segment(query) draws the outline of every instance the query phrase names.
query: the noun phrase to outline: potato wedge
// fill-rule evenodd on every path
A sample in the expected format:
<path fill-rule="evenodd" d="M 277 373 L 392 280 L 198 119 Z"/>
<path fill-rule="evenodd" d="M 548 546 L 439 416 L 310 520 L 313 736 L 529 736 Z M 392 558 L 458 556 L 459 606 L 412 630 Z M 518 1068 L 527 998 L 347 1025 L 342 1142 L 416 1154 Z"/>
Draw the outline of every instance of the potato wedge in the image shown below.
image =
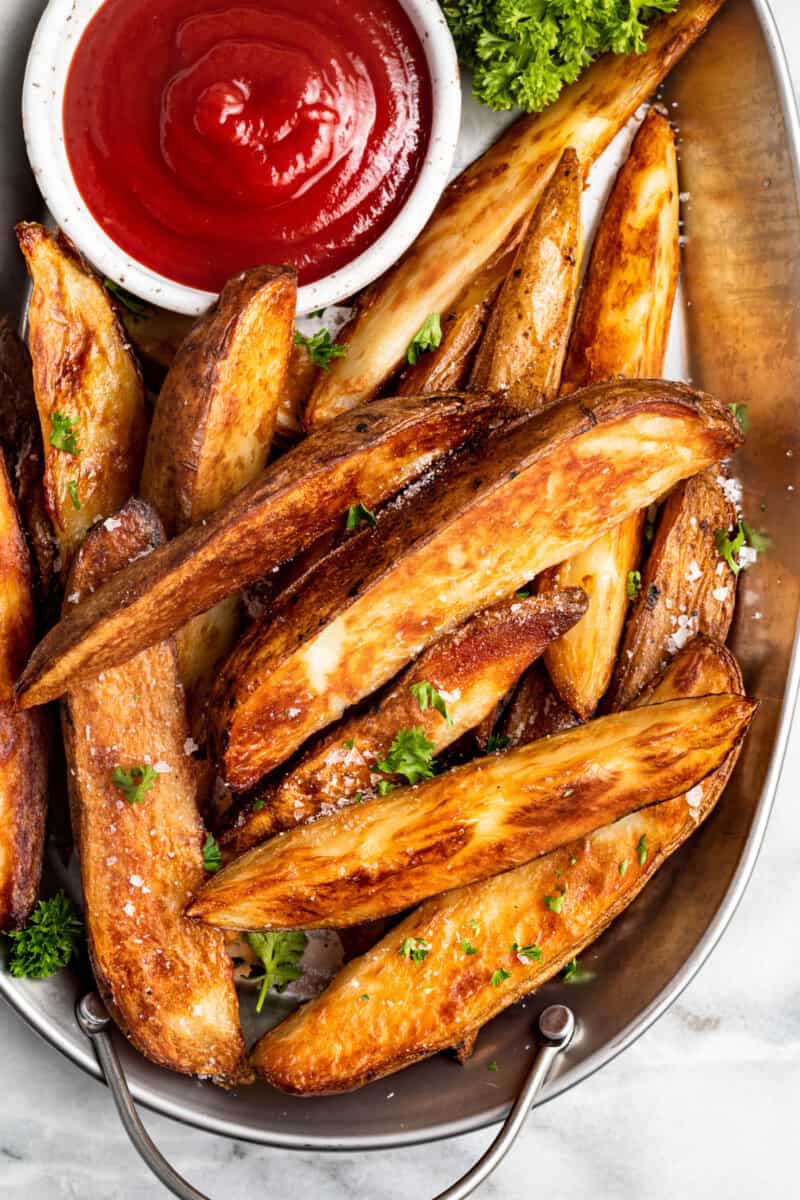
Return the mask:
<path fill-rule="evenodd" d="M 471 762 L 416 786 L 328 815 L 258 846 L 211 878 L 188 909 L 188 914 L 216 927 L 244 930 L 339 927 L 392 915 L 426 898 L 517 867 L 643 806 L 679 796 L 718 768 L 745 733 L 758 703 L 742 697 L 723 695 L 653 704 L 603 718 L 503 754 Z"/>
<path fill-rule="evenodd" d="M 520 681 L 501 719 L 497 735 L 511 748 L 572 728 L 579 723 L 577 718 L 556 693 L 542 663 L 537 663 L 527 670 Z"/>
<path fill-rule="evenodd" d="M 472 1037 L 481 1025 L 549 979 L 596 938 L 632 902 L 661 865 L 712 811 L 735 763 L 735 750 L 718 770 L 686 795 L 645 808 L 516 870 L 426 902 L 367 953 L 346 966 L 321 996 L 304 1006 L 259 1040 L 250 1058 L 255 1070 L 272 1085 L 288 1092 L 307 1095 L 349 1091 Z M 650 698 L 658 702 L 721 691 L 742 692 L 741 677 L 734 659 L 721 645 L 697 639 L 677 657 Z M 429 950 L 423 960 L 412 963 L 399 952 L 407 938 Z M 544 896 L 557 894 L 565 881 L 567 885 L 558 914 L 545 905 Z M 466 937 L 479 952 L 466 957 L 461 946 Z M 492 974 L 501 968 L 509 973 L 493 987 Z"/>
<path fill-rule="evenodd" d="M 472 370 L 470 387 L 505 393 L 511 401 L 529 409 L 537 409 L 554 399 L 558 391 L 574 306 L 582 244 L 580 203 L 584 177 L 575 150 L 567 148 L 543 191 L 520 244 L 511 269 L 496 300 Z"/>
<path fill-rule="evenodd" d="M 179 349 L 159 395 L 149 435 L 141 482 L 141 495 L 157 509 L 169 538 L 213 513 L 261 473 L 267 461 L 275 425 L 277 409 L 284 390 L 293 340 L 297 279 L 292 268 L 264 266 L 248 270 L 227 283 L 212 311 L 197 322 Z"/>
<path fill-rule="evenodd" d="M 146 418 L 143 381 L 114 306 L 105 288 L 63 235 L 53 235 L 37 223 L 18 224 L 17 235 L 33 285 L 28 315 L 34 386 L 45 451 L 44 488 L 46 509 L 58 540 L 64 572 L 87 530 L 97 519 L 113 515 L 138 488 L 146 430 Z"/>
<path fill-rule="evenodd" d="M 18 517 L 10 482 L 0 453 L 0 931 L 19 928 L 26 922 L 36 900 L 41 872 L 47 798 L 48 739 L 46 714 L 42 712 L 25 713 L 17 709 L 13 693 L 14 681 L 35 640 L 35 621 L 29 555 Z"/>
<path fill-rule="evenodd" d="M 652 378 L 662 373 L 679 268 L 678 181 L 674 134 L 667 120 L 651 108 L 634 139 L 628 159 L 618 173 L 595 240 L 563 374 L 562 391 L 567 392 L 607 378 Z M 635 514 L 574 558 L 542 576 L 538 588 L 581 586 L 591 595 L 586 620 L 548 650 L 545 662 L 556 689 L 567 704 L 584 720 L 594 712 L 609 684 L 628 606 L 627 574 L 639 566 L 642 547 L 643 515 Z"/>
<path fill-rule="evenodd" d="M 122 301 L 118 305 L 118 311 L 127 334 L 135 350 L 139 356 L 167 370 L 171 367 L 176 355 L 195 324 L 196 318 L 142 303 L 137 305 L 135 311 Z"/>
<path fill-rule="evenodd" d="M 732 620 L 736 590 L 736 577 L 717 551 L 713 532 L 717 529 L 729 530 L 736 522 L 736 508 L 727 497 L 718 471 L 707 470 L 679 485 L 663 504 L 650 554 L 642 572 L 641 587 L 628 616 L 612 681 L 603 706 L 607 712 L 626 707 L 690 638 L 698 631 L 724 643 Z"/>
<path fill-rule="evenodd" d="M 70 688 L 62 711 L 74 833 L 79 853 L 91 958 L 99 989 L 117 1023 L 134 1045 L 153 1061 L 183 1073 L 206 1076 L 229 1086 L 248 1079 L 231 966 L 222 935 L 214 936 L 182 917 L 182 909 L 203 883 L 203 828 L 195 804 L 195 765 L 184 749 L 188 733 L 174 645 L 168 640 L 143 652 L 123 667 L 103 672 L 96 679 Z M 140 501 L 131 501 L 118 515 L 113 531 L 100 524 L 89 534 L 77 556 L 70 577 L 69 590 L 90 591 L 133 556 L 151 549 L 163 536 L 155 512 Z M 157 777 L 135 803 L 112 779 L 117 766 L 126 770 L 153 762 Z"/>
<path fill-rule="evenodd" d="M 678 10 L 649 29 L 647 50 L 643 55 L 609 56 L 598 60 L 543 113 L 520 120 L 448 188 L 423 232 L 397 265 L 365 297 L 347 337 L 348 353 L 318 378 L 306 412 L 306 426 L 314 428 L 347 409 L 371 399 L 402 361 L 408 345 L 430 313 L 447 311 L 454 300 L 537 201 L 564 148 L 571 145 L 587 169 L 705 28 L 725 0 L 683 0 Z"/>
<path fill-rule="evenodd" d="M 535 583 L 538 594 L 560 589 L 568 579 L 571 586 L 581 586 L 590 598 L 589 609 L 590 619 L 586 630 L 549 648 L 545 662 L 551 681 L 564 703 L 584 721 L 592 715 L 609 684 L 629 603 L 627 592 L 628 575 L 640 562 L 645 511 L 632 515 L 573 557 L 541 574 Z"/>
<path fill-rule="evenodd" d="M 23 707 L 43 703 L 62 694 L 68 685 L 122 662 L 175 630 L 303 550 L 328 529 L 335 528 L 350 504 L 359 501 L 371 508 L 418 476 L 484 424 L 498 417 L 497 402 L 488 396 L 449 396 L 384 401 L 345 416 L 336 426 L 306 440 L 275 462 L 223 508 L 120 572 L 67 612 L 34 652 L 17 690 Z"/>
<path fill-rule="evenodd" d="M 374 793 L 375 764 L 386 756 L 399 729 L 421 728 L 437 754 L 482 720 L 547 644 L 580 619 L 586 609 L 586 598 L 578 588 L 566 593 L 502 601 L 431 645 L 388 690 L 373 711 L 347 718 L 304 754 L 300 762 L 274 786 L 268 786 L 258 797 L 256 810 L 250 805 L 221 840 L 228 859 L 240 854 L 278 830 L 290 829 L 318 815 Z M 435 707 L 422 709 L 411 688 L 424 682 L 431 684 L 445 701 L 447 718 Z"/>
<path fill-rule="evenodd" d="M 226 782 L 235 790 L 250 788 L 309 737 L 388 680 L 434 638 L 456 627 L 474 612 L 510 594 L 539 571 L 560 560 L 669 489 L 675 480 L 730 452 L 742 437 L 729 408 L 676 383 L 613 382 L 583 391 L 542 413 L 489 436 L 435 475 L 427 487 L 417 487 L 379 515 L 376 527 L 327 557 L 323 570 L 311 574 L 282 602 L 277 599 L 264 623 L 251 627 L 222 668 L 210 703 L 217 753 Z"/>
<path fill-rule="evenodd" d="M 4 456 L 21 521 L 31 547 L 34 589 L 45 617 L 56 619 L 56 609 L 60 602 L 57 572 L 55 567 L 58 551 L 52 525 L 45 509 L 43 481 L 44 455 L 34 392 L 31 360 L 27 348 L 6 316 L 0 314 L 0 446 Z"/>

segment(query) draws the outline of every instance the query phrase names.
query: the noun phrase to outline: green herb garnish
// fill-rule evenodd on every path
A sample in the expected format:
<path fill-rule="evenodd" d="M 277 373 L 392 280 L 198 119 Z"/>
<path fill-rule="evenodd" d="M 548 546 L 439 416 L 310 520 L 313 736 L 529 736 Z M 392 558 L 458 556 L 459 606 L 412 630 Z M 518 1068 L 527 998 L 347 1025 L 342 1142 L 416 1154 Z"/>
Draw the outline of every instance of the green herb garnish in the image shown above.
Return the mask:
<path fill-rule="evenodd" d="M 401 944 L 399 951 L 401 956 L 415 963 L 419 963 L 423 961 L 429 953 L 431 948 L 430 944 L 424 938 L 408 937 Z"/>
<path fill-rule="evenodd" d="M 748 412 L 748 406 L 743 403 L 729 403 L 729 407 L 740 427 L 743 433 L 747 432 L 749 423 Z"/>
<path fill-rule="evenodd" d="M 376 790 L 378 794 L 383 796 L 396 789 L 398 785 L 388 780 L 382 779 L 376 783 Z"/>
<path fill-rule="evenodd" d="M 147 317 L 153 312 L 152 307 L 146 302 L 135 296 L 107 276 L 103 281 L 106 289 L 126 308 L 135 315 L 142 317 Z"/>
<path fill-rule="evenodd" d="M 561 913 L 564 898 L 563 894 L 559 894 L 555 895 L 544 895 L 544 904 L 553 912 L 557 914 Z"/>
<path fill-rule="evenodd" d="M 636 851 L 639 863 L 640 866 L 644 866 L 648 856 L 648 852 L 646 839 L 646 835 L 644 833 L 638 842 Z"/>
<path fill-rule="evenodd" d="M 635 598 L 638 594 L 641 588 L 641 573 L 637 570 L 631 570 L 627 572 L 626 585 L 626 594 L 628 598 Z"/>
<path fill-rule="evenodd" d="M 410 690 L 417 702 L 421 712 L 426 712 L 429 708 L 438 711 L 445 720 L 448 726 L 452 726 L 453 722 L 450 716 L 444 699 L 437 689 L 428 681 L 421 681 L 410 686 Z"/>
<path fill-rule="evenodd" d="M 69 481 L 67 486 L 69 495 L 74 508 L 79 511 L 81 510 L 81 504 L 78 493 L 77 484 L 78 483 L 74 480 Z"/>
<path fill-rule="evenodd" d="M 266 802 L 264 797 L 259 797 L 253 802 L 252 809 L 253 812 L 259 811 L 264 808 Z"/>
<path fill-rule="evenodd" d="M 421 354 L 439 347 L 442 340 L 442 333 L 439 313 L 434 312 L 428 315 L 420 328 L 414 336 L 408 346 L 406 352 L 407 363 L 414 366 L 418 361 Z"/>
<path fill-rule="evenodd" d="M 73 418 L 59 410 L 55 410 L 51 416 L 51 428 L 49 444 L 58 450 L 76 456 L 80 455 L 81 451 L 77 443 L 77 429 L 78 423 L 77 418 Z"/>
<path fill-rule="evenodd" d="M 213 835 L 209 833 L 203 845 L 202 852 L 204 869 L 210 873 L 214 873 L 220 870 L 222 865 L 221 852 L 220 847 Z"/>
<path fill-rule="evenodd" d="M 486 756 L 497 753 L 506 747 L 510 741 L 509 737 L 491 733 L 487 740 L 485 751 Z"/>
<path fill-rule="evenodd" d="M 734 536 L 731 540 L 726 531 L 721 529 L 715 529 L 714 535 L 717 551 L 726 562 L 734 574 L 738 575 L 741 569 L 736 557 L 746 541 L 745 531 L 741 519 L 737 524 Z"/>
<path fill-rule="evenodd" d="M 112 783 L 124 793 L 127 803 L 131 805 L 144 802 L 145 795 L 153 786 L 158 778 L 158 774 L 150 764 L 139 764 L 126 769 L 119 766 L 114 769 L 111 777 Z"/>
<path fill-rule="evenodd" d="M 754 530 L 744 519 L 741 523 L 748 545 L 754 549 L 757 553 L 763 553 L 770 549 L 773 543 L 771 537 L 767 534 L 763 532 Z"/>
<path fill-rule="evenodd" d="M 308 940 L 305 933 L 296 931 L 274 933 L 249 932 L 245 935 L 249 944 L 260 960 L 263 968 L 263 981 L 255 1010 L 260 1013 L 270 987 L 274 987 L 279 994 L 293 981 L 299 978 L 302 973 L 299 965 Z M 260 973 L 252 977 L 260 977 Z"/>
<path fill-rule="evenodd" d="M 331 361 L 336 358 L 342 357 L 347 353 L 348 345 L 332 341 L 330 333 L 326 328 L 310 336 L 306 336 L 297 331 L 294 335 L 294 343 L 306 348 L 313 363 L 324 370 L 329 370 Z"/>
<path fill-rule="evenodd" d="M 377 763 L 377 769 L 388 774 L 396 774 L 404 776 L 408 783 L 413 785 L 424 779 L 432 777 L 434 773 L 433 764 L 433 752 L 436 745 L 427 739 L 423 727 L 414 727 L 407 729 L 399 729 L 386 757 Z"/>
<path fill-rule="evenodd" d="M 346 531 L 351 531 L 356 529 L 362 521 L 366 522 L 373 527 L 376 525 L 376 519 L 373 513 L 359 502 L 349 507 L 346 520 Z"/>
<path fill-rule="evenodd" d="M 543 952 L 535 943 L 528 946 L 520 947 L 515 942 L 511 948 L 512 952 L 527 959 L 537 961 L 541 961 L 543 956 Z"/>
<path fill-rule="evenodd" d="M 563 981 L 568 982 L 574 981 L 578 974 L 579 969 L 577 959 L 573 958 L 564 969 L 562 975 Z"/>
<path fill-rule="evenodd" d="M 478 948 L 473 946 L 466 938 L 461 943 L 461 951 L 466 955 L 473 955 L 478 953 Z"/>
<path fill-rule="evenodd" d="M 354 749 L 354 738 L 352 737 L 343 741 L 341 745 L 343 749 L 348 751 Z"/>
<path fill-rule="evenodd" d="M 502 967 L 494 971 L 490 979 L 491 985 L 495 987 L 499 986 L 503 982 L 511 977 L 512 972 Z"/>
<path fill-rule="evenodd" d="M 8 961 L 9 972 L 13 977 L 47 978 L 79 956 L 84 934 L 83 924 L 75 907 L 62 890 L 55 896 L 37 903 L 24 929 L 9 932 L 11 946 Z"/>
<path fill-rule="evenodd" d="M 618 864 L 618 868 L 619 874 L 622 878 L 626 874 L 629 865 L 629 861 L 626 857 Z"/>

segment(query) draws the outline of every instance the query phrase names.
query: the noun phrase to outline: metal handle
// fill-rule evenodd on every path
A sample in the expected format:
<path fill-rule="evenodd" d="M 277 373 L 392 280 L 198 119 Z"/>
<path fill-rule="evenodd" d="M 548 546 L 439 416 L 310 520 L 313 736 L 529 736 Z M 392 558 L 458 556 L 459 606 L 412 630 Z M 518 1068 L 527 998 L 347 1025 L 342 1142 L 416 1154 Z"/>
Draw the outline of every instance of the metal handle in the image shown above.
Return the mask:
<path fill-rule="evenodd" d="M 124 1128 L 133 1145 L 152 1172 L 170 1192 L 184 1200 L 210 1200 L 174 1170 L 152 1141 L 136 1111 L 110 1031 L 111 1019 L 99 995 L 91 991 L 78 1002 L 76 1016 L 81 1029 L 92 1042 Z M 575 1021 L 572 1011 L 564 1005 L 552 1005 L 541 1012 L 538 1023 L 540 1039 L 530 1070 L 514 1105 L 499 1134 L 478 1162 L 456 1183 L 436 1196 L 433 1200 L 463 1200 L 488 1178 L 509 1151 L 520 1131 L 534 1098 L 544 1082 L 555 1057 L 569 1044 L 575 1030 Z"/>

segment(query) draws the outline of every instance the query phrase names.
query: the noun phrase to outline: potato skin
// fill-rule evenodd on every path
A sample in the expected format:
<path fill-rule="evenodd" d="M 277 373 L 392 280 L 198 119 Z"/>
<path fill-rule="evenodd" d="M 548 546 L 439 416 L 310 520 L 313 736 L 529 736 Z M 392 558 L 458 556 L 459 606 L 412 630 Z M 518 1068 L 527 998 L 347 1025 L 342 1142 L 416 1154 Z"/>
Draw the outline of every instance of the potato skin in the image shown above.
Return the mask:
<path fill-rule="evenodd" d="M 330 814 L 258 846 L 211 878 L 188 910 L 191 916 L 226 929 L 335 928 L 392 915 L 428 897 L 515 868 L 644 806 L 682 795 L 716 769 L 744 735 L 758 703 L 745 698 L 723 695 L 653 704 L 598 720 L 507 753 L 473 761 L 413 787 Z"/>
<path fill-rule="evenodd" d="M 640 810 L 521 868 L 427 901 L 366 954 L 346 965 L 326 991 L 261 1038 L 250 1059 L 258 1075 L 279 1089 L 302 1096 L 350 1091 L 472 1037 L 481 1025 L 555 975 L 600 934 L 632 902 L 661 865 L 712 811 L 738 756 L 735 750 L 715 773 L 702 783 L 691 807 L 683 796 Z M 698 638 L 676 658 L 645 703 L 725 691 L 742 693 L 741 676 L 734 659 L 723 646 Z M 406 938 L 424 938 L 431 951 L 417 964 L 401 956 L 399 947 Z M 555 894 L 561 881 L 568 882 L 560 913 L 554 913 L 544 904 L 544 896 Z M 539 947 L 541 961 L 511 953 L 512 945 Z M 491 986 L 491 974 L 501 967 L 512 973 L 497 986 Z M 465 957 L 460 945 L 467 936 L 479 953 Z M 648 854 L 643 866 L 636 851 L 644 835 Z M 622 875 L 618 864 L 627 859 L 628 867 Z"/>
<path fill-rule="evenodd" d="M 71 687 L 62 710 L 74 835 L 79 851 L 91 958 L 99 989 L 117 1023 L 134 1045 L 151 1060 L 182 1073 L 207 1076 L 227 1086 L 248 1080 L 231 965 L 222 936 L 212 936 L 181 916 L 183 907 L 202 884 L 204 873 L 201 847 L 204 833 L 195 802 L 196 766 L 185 748 L 188 731 L 173 642 L 156 644 L 122 667 L 104 671 L 96 679 Z M 149 549 L 163 537 L 155 512 L 140 501 L 131 501 L 119 514 L 113 531 L 99 525 L 88 535 L 75 560 L 68 585 L 71 592 L 89 592 L 134 555 Z M 110 776 L 117 765 L 128 767 L 149 761 L 166 767 L 140 804 L 127 804 Z"/>
<path fill-rule="evenodd" d="M 544 597 L 511 598 L 481 612 L 461 627 L 432 644 L 387 691 L 372 710 L 346 719 L 321 737 L 280 781 L 259 791 L 260 808 L 247 807 L 220 842 L 228 859 L 235 857 L 277 831 L 289 829 L 353 800 L 358 795 L 367 797 L 375 793 L 372 778 L 376 763 L 387 754 L 399 728 L 421 727 L 438 754 L 481 720 L 550 641 L 572 626 L 585 612 L 586 598 L 578 588 Z M 433 707 L 423 712 L 410 688 L 426 680 L 446 699 L 449 721 Z"/>
<path fill-rule="evenodd" d="M 48 717 L 44 711 L 24 712 L 17 709 L 13 693 L 14 681 L 35 640 L 35 623 L 29 555 L 19 521 L 10 482 L 0 453 L 0 932 L 23 926 L 35 904 L 41 872 L 47 798 L 48 752 Z"/>
<path fill-rule="evenodd" d="M 601 220 L 592 251 L 562 379 L 563 393 L 604 379 L 656 377 L 662 374 L 679 267 L 678 177 L 674 134 L 667 120 L 651 108 L 634 139 L 628 159 L 619 172 Z M 610 681 L 628 607 L 627 574 L 639 566 L 642 548 L 643 514 L 635 514 L 580 553 L 538 579 L 537 588 L 584 586 L 591 598 L 586 620 L 548 650 L 545 661 L 553 683 L 562 698 L 583 720 L 595 711 Z"/>
<path fill-rule="evenodd" d="M 69 612 L 38 646 L 17 686 L 20 702 L 25 708 L 57 697 L 73 682 L 126 660 L 300 552 L 322 534 L 336 527 L 350 504 L 359 500 L 370 508 L 400 489 L 501 413 L 497 401 L 489 396 L 453 395 L 387 400 L 346 415 L 333 427 L 310 437 L 269 466 L 263 474 L 204 522 L 193 526 L 151 554 L 129 564 Z"/>
<path fill-rule="evenodd" d="M 216 752 L 225 781 L 235 790 L 247 790 L 310 737 L 389 679 L 436 637 L 456 627 L 475 611 L 510 594 L 536 574 L 576 550 L 668 490 L 677 479 L 731 452 L 742 437 L 730 409 L 681 385 L 654 381 L 617 381 L 587 389 L 534 416 L 495 433 L 436 473 L 427 487 L 415 487 L 408 496 L 387 507 L 372 530 L 332 554 L 283 601 L 275 601 L 265 622 L 251 627 L 222 668 L 210 704 Z"/>
<path fill-rule="evenodd" d="M 33 285 L 28 315 L 34 386 L 45 453 L 44 486 L 45 505 L 59 544 L 64 572 L 87 530 L 97 519 L 114 514 L 138 487 L 146 430 L 146 420 L 143 383 L 112 300 L 96 276 L 63 235 L 54 236 L 38 223 L 18 224 L 17 235 Z M 54 413 L 59 412 L 77 422 L 75 429 L 80 455 L 69 453 L 51 446 Z M 79 508 L 70 493 L 71 483 L 76 485 Z"/>
<path fill-rule="evenodd" d="M 540 662 L 528 669 L 520 681 L 502 717 L 498 730 L 500 737 L 508 739 L 507 745 L 511 748 L 569 729 L 579 723 L 578 719 L 569 707 L 565 705 L 554 689 L 544 665 Z"/>
<path fill-rule="evenodd" d="M 141 494 L 159 513 L 169 538 L 213 513 L 263 470 L 272 441 L 278 407 L 285 385 L 293 338 L 296 297 L 296 275 L 290 267 L 261 266 L 243 273 L 227 283 L 213 309 L 196 323 L 180 347 L 160 392 L 151 426 L 142 475 Z"/>
<path fill-rule="evenodd" d="M 449 186 L 424 230 L 404 256 L 364 298 L 347 336 L 348 354 L 334 362 L 329 373 L 319 376 L 306 412 L 306 426 L 314 428 L 347 409 L 371 399 L 402 361 L 409 343 L 430 312 L 446 312 L 454 300 L 537 201 L 565 146 L 572 146 L 587 169 L 702 32 L 724 0 L 684 0 L 677 11 L 651 27 L 644 55 L 601 57 L 543 113 L 518 120 L 503 137 Z"/>
<path fill-rule="evenodd" d="M 546 186 L 525 231 L 511 269 L 497 297 L 472 370 L 470 387 L 503 393 L 521 406 L 535 411 L 557 396 L 572 318 L 581 252 L 581 225 L 580 202 L 584 176 L 575 151 L 567 147 Z"/>
<path fill-rule="evenodd" d="M 641 588 L 629 611 L 610 688 L 603 702 L 604 711 L 617 711 L 627 706 L 677 652 L 690 636 L 700 632 L 724 643 L 731 624 L 736 596 L 736 577 L 717 552 L 714 534 L 715 529 L 729 530 L 736 522 L 736 511 L 721 485 L 719 470 L 709 469 L 678 485 L 664 503 L 649 556 L 642 572 Z"/>

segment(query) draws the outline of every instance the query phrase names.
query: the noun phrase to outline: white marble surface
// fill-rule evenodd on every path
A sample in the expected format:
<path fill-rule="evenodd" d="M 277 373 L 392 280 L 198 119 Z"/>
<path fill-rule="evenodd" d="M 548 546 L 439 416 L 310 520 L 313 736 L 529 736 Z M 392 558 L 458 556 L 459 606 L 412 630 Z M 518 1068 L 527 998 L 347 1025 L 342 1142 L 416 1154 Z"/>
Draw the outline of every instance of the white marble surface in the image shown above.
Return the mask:
<path fill-rule="evenodd" d="M 584 1084 L 532 1115 L 512 1154 L 479 1194 L 485 1197 L 523 1198 L 546 1193 L 564 1200 L 610 1200 L 634 1196 L 647 1200 L 749 1199 L 763 1194 L 798 1195 L 797 1138 L 800 1131 L 800 958 L 797 954 L 796 920 L 800 910 L 800 830 L 796 795 L 800 772 L 800 726 L 786 762 L 775 811 L 752 883 L 719 948 L 673 1009 L 624 1055 Z M 79 1072 L 40 1040 L 7 1008 L 0 1003 L 0 1196 L 21 1200 L 139 1200 L 166 1195 L 140 1163 L 124 1136 L 105 1089 Z M 290 1193 L 320 1200 L 343 1200 L 352 1195 L 378 1200 L 431 1196 L 443 1188 L 483 1151 L 493 1135 L 487 1132 L 432 1146 L 371 1154 L 326 1155 L 267 1150 L 195 1132 L 163 1118 L 147 1116 L 147 1125 L 163 1150 L 198 1187 L 226 1200 Z M 796 78 L 800 83 L 800 7 L 795 0 L 772 0 Z"/>

